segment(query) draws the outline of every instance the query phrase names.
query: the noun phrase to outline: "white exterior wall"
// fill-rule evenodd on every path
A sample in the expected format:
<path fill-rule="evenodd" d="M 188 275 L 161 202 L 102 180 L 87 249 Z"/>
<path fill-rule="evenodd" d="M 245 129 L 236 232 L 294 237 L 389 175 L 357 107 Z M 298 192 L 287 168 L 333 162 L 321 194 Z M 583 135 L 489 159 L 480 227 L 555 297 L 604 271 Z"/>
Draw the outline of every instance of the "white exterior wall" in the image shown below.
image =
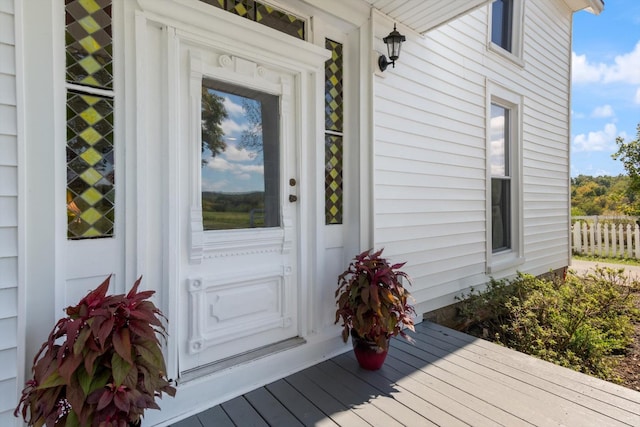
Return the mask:
<path fill-rule="evenodd" d="M 339 260 L 352 257 L 356 245 L 386 247 L 385 255 L 408 262 L 419 313 L 449 303 L 466 288 L 486 283 L 486 79 L 523 95 L 524 264 L 518 269 L 539 273 L 568 264 L 568 141 L 570 33 L 571 12 L 559 0 L 527 1 L 523 68 L 487 50 L 487 6 L 429 33 L 424 38 L 399 26 L 408 38 L 397 66 L 372 77 L 368 70 L 371 37 L 368 10 L 352 12 L 351 25 L 342 27 L 312 6 L 329 9 L 357 3 L 284 0 L 280 1 L 305 16 L 314 16 L 316 44 L 323 45 L 325 35 L 345 43 L 347 60 L 345 81 L 352 104 L 347 105 L 348 136 L 360 144 L 345 154 L 346 178 L 360 199 L 349 199 L 345 215 L 361 228 L 331 233 L 310 223 L 305 231 L 316 243 L 317 259 L 309 263 L 303 282 L 316 311 L 308 315 L 309 332 L 305 345 L 180 385 L 176 398 L 162 400 L 163 411 L 148 412 L 150 425 L 180 418 L 304 367 L 320 359 L 348 349 L 339 338 L 339 328 L 333 325 L 335 277 L 345 267 Z M 20 206 L 26 205 L 20 236 L 28 238 L 18 246 L 18 137 L 14 21 L 14 3 L 25 5 L 17 20 L 53 35 L 62 26 L 39 8 L 16 0 L 0 0 L 0 426 L 10 425 L 24 365 L 30 366 L 32 357 L 60 313 L 57 309 L 71 302 L 65 286 L 71 275 L 66 260 L 71 258 L 64 230 L 66 217 L 36 215 L 65 203 L 60 189 L 64 187 L 64 118 L 63 103 L 63 45 L 55 36 L 46 47 L 37 32 L 24 31 L 19 57 L 25 71 L 20 102 L 26 105 L 20 129 L 28 129 L 21 154 L 29 160 L 30 192 L 21 179 Z M 138 168 L 138 144 L 155 136 L 143 126 L 163 116 L 161 106 L 143 96 L 164 94 L 136 84 L 136 77 L 149 64 L 135 56 L 143 52 L 158 62 L 159 70 L 171 70 L 160 53 L 171 45 L 156 24 L 148 26 L 148 38 L 136 39 L 145 17 L 132 12 L 141 4 L 154 5 L 155 1 L 118 2 L 115 33 L 127 47 L 118 72 L 129 76 L 119 88 L 120 141 L 128 141 L 127 156 L 118 158 L 129 174 L 118 185 L 127 184 L 127 240 L 113 255 L 124 265 L 116 287 L 119 292 L 141 273 L 155 291 L 165 314 L 170 316 L 169 364 L 176 374 L 177 347 L 184 344 L 177 330 L 175 293 L 165 260 L 171 258 L 164 219 L 153 212 L 170 212 L 162 181 L 151 180 L 169 158 L 156 151 Z M 27 333 L 26 349 L 17 341 L 18 266 L 30 275 L 19 280 L 27 286 L 28 313 L 20 311 Z M 381 40 L 394 23 L 374 13 L 374 49 L 385 50 Z M 319 176 L 317 185 L 308 179 L 317 199 L 323 200 L 323 179 Z M 105 269 L 103 261 L 68 263 Z M 324 158 L 323 146 L 307 160 Z M 62 3 L 49 3 L 50 11 L 61 11 Z M 154 108 L 136 108 L 143 98 Z M 375 96 L 373 112 L 369 111 L 372 85 Z M 369 198 L 373 178 L 373 203 Z M 369 143 L 373 126 L 374 144 Z"/>
<path fill-rule="evenodd" d="M 12 413 L 17 403 L 18 349 L 17 339 L 18 275 L 18 226 L 17 136 L 16 78 L 14 0 L 0 0 L 0 425 L 5 426 L 13 425 L 16 421 Z"/>
<path fill-rule="evenodd" d="M 407 270 L 414 280 L 412 289 L 420 312 L 451 304 L 462 292 L 487 282 L 487 230 L 486 145 L 486 110 L 488 81 L 523 97 L 522 114 L 522 182 L 524 263 L 492 275 L 503 277 L 519 271 L 541 274 L 568 265 L 569 159 L 569 90 L 571 11 L 560 1 L 525 2 L 522 62 L 518 64 L 487 48 L 487 37 L 489 5 L 426 34 L 423 39 L 416 35 L 410 35 L 396 67 L 375 76 L 374 217 L 375 247 L 386 247 L 386 254 L 398 261 L 407 261 Z M 385 49 L 380 39 L 387 34 L 393 23 L 377 15 L 374 26 L 376 50 Z"/>

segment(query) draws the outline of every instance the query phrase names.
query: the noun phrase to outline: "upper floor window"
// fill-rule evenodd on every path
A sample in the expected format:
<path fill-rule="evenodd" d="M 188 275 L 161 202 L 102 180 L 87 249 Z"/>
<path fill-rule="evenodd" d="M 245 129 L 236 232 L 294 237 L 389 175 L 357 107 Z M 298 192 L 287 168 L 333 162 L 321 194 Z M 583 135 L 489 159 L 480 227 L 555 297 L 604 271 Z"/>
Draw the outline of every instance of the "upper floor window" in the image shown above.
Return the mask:
<path fill-rule="evenodd" d="M 488 42 L 489 48 L 499 53 L 504 54 L 517 63 L 522 56 L 523 18 L 524 0 L 496 0 L 491 3 Z"/>
<path fill-rule="evenodd" d="M 510 52 L 512 51 L 512 37 L 513 15 L 513 0 L 495 0 L 492 5 L 492 16 L 491 37 L 491 41 L 497 45 Z"/>

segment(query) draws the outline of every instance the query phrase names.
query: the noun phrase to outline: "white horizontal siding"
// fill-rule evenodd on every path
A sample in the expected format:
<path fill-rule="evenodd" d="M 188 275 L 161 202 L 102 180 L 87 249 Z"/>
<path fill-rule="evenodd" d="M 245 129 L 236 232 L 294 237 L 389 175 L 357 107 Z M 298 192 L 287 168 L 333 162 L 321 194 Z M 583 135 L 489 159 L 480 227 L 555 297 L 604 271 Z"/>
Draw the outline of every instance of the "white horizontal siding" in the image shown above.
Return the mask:
<path fill-rule="evenodd" d="M 527 2 L 527 17 L 525 29 L 524 48 L 528 79 L 536 88 L 548 85 L 548 89 L 528 100 L 524 124 L 526 132 L 523 148 L 524 176 L 524 230 L 526 265 L 531 272 L 540 273 L 569 264 L 569 224 L 568 220 L 569 202 L 569 128 L 569 83 L 571 14 L 564 3 L 548 0 L 541 2 Z M 545 99 L 550 91 L 555 95 L 549 98 L 553 103 Z"/>
<path fill-rule="evenodd" d="M 519 269 L 537 274 L 568 264 L 568 241 L 569 153 L 568 148 L 569 76 L 571 13 L 561 1 L 547 0 L 538 2 L 526 2 L 522 67 L 486 49 L 488 6 L 426 34 L 424 40 L 412 39 L 405 44 L 396 68 L 388 70 L 374 81 L 375 99 L 374 119 L 375 125 L 374 165 L 375 245 L 384 248 L 394 260 L 407 261 L 407 269 L 414 279 L 413 293 L 419 304 L 431 300 L 454 302 L 450 297 L 469 287 L 486 283 L 486 159 L 485 112 L 487 79 L 523 96 L 522 173 L 523 230 L 525 263 Z M 386 27 L 374 25 L 378 45 Z"/>
<path fill-rule="evenodd" d="M 17 371 L 19 364 L 17 358 L 18 275 L 17 270 L 18 242 L 18 192 L 17 169 L 18 162 L 17 149 L 17 107 L 14 8 L 14 0 L 0 0 L 0 426 L 16 425 L 16 421 L 12 413 L 18 398 Z"/>

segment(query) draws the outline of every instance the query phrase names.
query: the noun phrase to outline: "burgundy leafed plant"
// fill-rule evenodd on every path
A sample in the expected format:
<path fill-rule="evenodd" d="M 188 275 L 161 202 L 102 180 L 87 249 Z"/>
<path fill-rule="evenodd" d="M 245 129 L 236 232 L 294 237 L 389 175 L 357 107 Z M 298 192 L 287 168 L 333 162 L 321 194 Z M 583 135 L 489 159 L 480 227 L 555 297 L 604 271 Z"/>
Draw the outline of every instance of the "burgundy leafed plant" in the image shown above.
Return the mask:
<path fill-rule="evenodd" d="M 137 291 L 142 278 L 137 280 L 128 294 L 107 296 L 110 276 L 96 289 L 83 298 L 78 305 L 66 308 L 67 317 L 60 319 L 34 359 L 33 378 L 27 382 L 14 415 L 21 416 L 31 426 L 125 426 L 139 422 L 145 410 L 149 408 L 160 409 L 154 400 L 164 392 L 174 397 L 175 390 L 166 378 L 166 368 L 158 336 L 166 337 L 166 331 L 161 321 L 164 316 L 149 299 L 155 291 Z"/>
<path fill-rule="evenodd" d="M 403 331 L 403 326 L 414 331 L 413 316 L 415 312 L 412 306 L 408 303 L 409 293 L 402 284 L 402 277 L 410 284 L 408 275 L 400 270 L 406 263 L 391 264 L 381 256 L 383 249 L 376 252 L 369 250 L 363 252 L 355 257 L 345 272 L 338 277 L 338 288 L 334 294 L 337 299 L 336 324 L 341 318 L 343 322 L 342 338 L 346 343 L 351 329 L 360 337 L 370 342 L 374 342 L 385 351 L 388 347 L 388 339 L 399 334 L 404 337 L 409 338 Z"/>

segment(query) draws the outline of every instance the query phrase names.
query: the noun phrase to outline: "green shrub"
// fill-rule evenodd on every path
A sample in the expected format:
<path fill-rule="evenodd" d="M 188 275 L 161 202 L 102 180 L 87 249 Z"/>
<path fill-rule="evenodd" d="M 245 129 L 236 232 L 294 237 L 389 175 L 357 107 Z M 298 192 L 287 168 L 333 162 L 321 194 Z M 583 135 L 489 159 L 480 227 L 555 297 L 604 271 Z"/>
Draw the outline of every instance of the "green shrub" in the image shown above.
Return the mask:
<path fill-rule="evenodd" d="M 469 331 L 480 329 L 493 340 L 506 346 L 551 362 L 605 379 L 613 380 L 612 361 L 608 356 L 621 353 L 633 340 L 633 322 L 640 319 L 640 312 L 634 304 L 640 287 L 637 281 L 631 281 L 623 274 L 624 270 L 597 267 L 594 271 L 582 276 L 569 274 L 565 281 L 560 278 L 544 279 L 520 273 L 512 280 L 491 281 L 483 292 L 470 291 L 459 304 L 459 313 L 463 319 L 463 329 Z"/>

